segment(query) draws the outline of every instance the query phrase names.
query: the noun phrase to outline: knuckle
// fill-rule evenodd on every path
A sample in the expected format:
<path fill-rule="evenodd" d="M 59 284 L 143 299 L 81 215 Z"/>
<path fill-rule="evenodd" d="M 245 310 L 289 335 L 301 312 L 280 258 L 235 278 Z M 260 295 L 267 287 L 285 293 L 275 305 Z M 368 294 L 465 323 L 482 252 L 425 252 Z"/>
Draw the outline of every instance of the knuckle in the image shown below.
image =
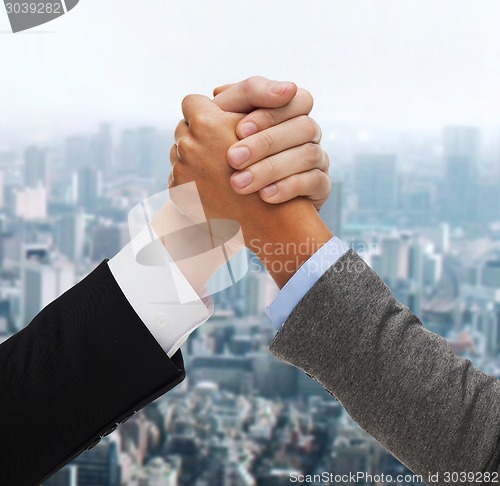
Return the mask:
<path fill-rule="evenodd" d="M 292 197 L 296 197 L 301 194 L 300 193 L 300 189 L 302 184 L 300 174 L 296 174 L 296 175 L 289 177 L 287 181 L 286 182 L 286 192 Z"/>
<path fill-rule="evenodd" d="M 175 163 L 172 165 L 172 169 L 171 176 L 172 180 L 176 182 L 176 183 L 180 183 L 181 177 L 180 178 L 180 174 L 181 176 L 179 167 L 180 165 L 179 163 Z"/>
<path fill-rule="evenodd" d="M 177 145 L 175 144 L 173 144 L 170 150 L 170 159 L 172 166 L 178 158 L 177 149 Z"/>
<path fill-rule="evenodd" d="M 308 164 L 314 167 L 318 167 L 321 163 L 323 159 L 323 152 L 322 147 L 315 143 L 309 142 L 304 145 L 305 154 L 305 158 Z"/>
<path fill-rule="evenodd" d="M 266 131 L 264 131 L 260 133 L 259 141 L 259 145 L 263 146 L 266 150 L 266 151 L 270 152 L 273 150 L 274 144 L 274 140 L 272 136 Z"/>
<path fill-rule="evenodd" d="M 324 182 L 325 175 L 324 172 L 317 168 L 315 168 L 311 170 L 311 174 L 313 177 L 314 183 L 321 184 L 325 183 Z"/>
<path fill-rule="evenodd" d="M 270 179 L 275 180 L 279 179 L 280 167 L 280 166 L 277 160 L 273 157 L 268 157 L 270 158 L 266 159 L 266 164 L 264 174 L 266 177 L 266 179 Z"/>
<path fill-rule="evenodd" d="M 190 156 L 193 150 L 193 142 L 191 138 L 189 137 L 184 137 L 180 138 L 177 144 L 177 150 L 180 157 L 182 159 L 186 158 Z"/>
<path fill-rule="evenodd" d="M 190 124 L 192 130 L 196 131 L 200 131 L 209 129 L 212 127 L 213 121 L 212 117 L 204 113 L 196 113 L 191 117 Z"/>
<path fill-rule="evenodd" d="M 180 136 L 181 131 L 183 122 L 183 120 L 181 120 L 177 125 L 174 132 L 174 139 L 177 140 Z"/>
<path fill-rule="evenodd" d="M 277 118 L 275 110 L 271 109 L 267 110 L 262 110 L 261 112 L 261 116 L 263 120 L 262 126 L 265 127 L 270 127 L 274 126 L 278 124 L 278 118 Z"/>
<path fill-rule="evenodd" d="M 257 90 L 262 81 L 263 78 L 259 76 L 253 76 L 248 78 L 244 81 L 242 86 L 243 90 L 247 93 L 251 93 Z"/>

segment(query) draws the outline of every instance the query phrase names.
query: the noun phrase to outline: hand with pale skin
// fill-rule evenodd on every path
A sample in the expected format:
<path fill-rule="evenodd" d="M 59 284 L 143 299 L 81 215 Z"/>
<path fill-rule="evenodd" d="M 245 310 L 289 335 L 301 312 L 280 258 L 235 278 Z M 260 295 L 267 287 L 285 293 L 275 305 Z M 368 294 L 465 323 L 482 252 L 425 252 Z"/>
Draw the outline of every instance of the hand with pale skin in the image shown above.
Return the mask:
<path fill-rule="evenodd" d="M 313 107 L 314 101 L 310 93 L 290 82 L 282 82 L 272 81 L 262 77 L 253 77 L 232 85 L 225 85 L 214 90 L 214 102 L 222 109 L 229 112 L 248 113 L 237 125 L 236 133 L 240 141 L 228 149 L 228 163 L 237 171 L 231 178 L 231 184 L 234 190 L 242 195 L 258 191 L 263 200 L 271 204 L 278 204 L 302 196 L 310 198 L 318 211 L 330 194 L 329 157 L 319 144 L 321 140 L 321 128 L 309 115 Z"/>

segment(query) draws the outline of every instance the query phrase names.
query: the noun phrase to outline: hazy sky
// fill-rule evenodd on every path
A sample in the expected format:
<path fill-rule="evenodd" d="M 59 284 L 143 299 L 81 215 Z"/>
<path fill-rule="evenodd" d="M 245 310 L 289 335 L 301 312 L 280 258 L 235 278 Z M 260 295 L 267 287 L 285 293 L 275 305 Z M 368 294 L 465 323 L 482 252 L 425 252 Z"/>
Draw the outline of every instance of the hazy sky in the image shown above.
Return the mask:
<path fill-rule="evenodd" d="M 49 33 L 6 34 L 9 29 L 7 15 L 0 9 L 0 59 L 0 136 L 20 127 L 38 128 L 32 135 L 42 137 L 48 133 L 82 127 L 103 119 L 142 123 L 169 124 L 180 117 L 179 102 L 187 92 L 210 93 L 214 86 L 258 74 L 278 79 L 292 80 L 309 89 L 316 98 L 315 117 L 322 122 L 364 123 L 385 126 L 422 127 L 453 123 L 500 125 L 500 4 L 497 0 L 352 0 L 296 1 L 254 0 L 247 2 L 232 0 L 195 1 L 191 0 L 81 0 L 79 5 L 68 14 L 35 30 Z"/>

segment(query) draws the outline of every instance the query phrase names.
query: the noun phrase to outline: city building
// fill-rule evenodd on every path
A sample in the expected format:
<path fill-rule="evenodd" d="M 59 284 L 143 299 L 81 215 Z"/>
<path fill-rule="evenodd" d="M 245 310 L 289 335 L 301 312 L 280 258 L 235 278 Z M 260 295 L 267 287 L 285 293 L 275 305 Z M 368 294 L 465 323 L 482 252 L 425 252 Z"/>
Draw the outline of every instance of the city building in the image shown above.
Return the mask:
<path fill-rule="evenodd" d="M 0 170 L 0 210 L 3 209 L 5 202 L 5 174 L 3 170 Z"/>
<path fill-rule="evenodd" d="M 61 257 L 52 256 L 42 248 L 43 256 L 39 257 L 29 246 L 25 250 L 25 257 L 21 264 L 22 280 L 22 299 L 24 312 L 21 321 L 21 326 L 27 325 L 41 310 L 75 284 L 75 272 L 74 265 Z"/>
<path fill-rule="evenodd" d="M 337 237 L 341 237 L 342 233 L 343 209 L 342 200 L 343 202 L 343 183 L 339 181 L 333 181 L 331 187 L 331 194 L 321 209 L 320 212 L 321 217 L 332 233 Z"/>
<path fill-rule="evenodd" d="M 157 173 L 168 174 L 168 170 L 164 168 L 165 162 L 168 158 L 168 148 L 165 144 L 163 139 L 153 127 L 142 127 L 137 129 L 129 129 L 122 132 L 119 150 L 119 160 L 117 166 L 117 171 L 124 173 L 133 173 L 145 177 L 150 177 Z"/>
<path fill-rule="evenodd" d="M 75 459 L 74 463 L 77 467 L 77 486 L 95 486 L 99 485 L 106 486 L 120 486 L 121 480 L 121 469 L 119 461 L 119 453 L 118 446 L 115 442 L 109 441 L 103 441 L 94 448 L 85 452 Z"/>
<path fill-rule="evenodd" d="M 461 224 L 469 220 L 469 222 L 477 216 L 477 204 L 478 168 L 477 164 L 479 145 L 479 131 L 476 127 L 456 126 L 444 128 L 443 134 L 444 164 L 445 168 L 443 198 L 444 215 L 448 221 L 454 224 Z"/>
<path fill-rule="evenodd" d="M 76 263 L 81 261 L 83 255 L 85 239 L 85 220 L 84 213 L 79 209 L 75 209 L 74 212 L 63 214 L 58 222 L 56 232 L 56 240 L 59 251 L 71 261 Z"/>
<path fill-rule="evenodd" d="M 83 165 L 78 171 L 78 195 L 77 200 L 79 205 L 92 214 L 97 208 L 99 199 L 102 195 L 102 175 L 100 170 L 96 167 L 92 165 Z"/>
<path fill-rule="evenodd" d="M 89 141 L 86 137 L 78 136 L 72 136 L 74 137 L 67 138 L 65 142 L 65 146 L 64 159 L 66 168 L 69 173 L 77 171 L 84 166 L 92 163 L 89 147 Z"/>
<path fill-rule="evenodd" d="M 191 364 L 190 381 L 194 384 L 204 381 L 211 381 L 215 383 L 222 389 L 231 391 L 235 393 L 242 394 L 252 393 L 254 387 L 252 359 L 248 357 L 218 356 L 208 356 L 206 357 L 194 357 Z"/>
<path fill-rule="evenodd" d="M 47 216 L 47 189 L 41 186 L 36 188 L 29 188 L 19 189 L 14 192 L 15 202 L 15 217 L 26 220 L 36 220 L 45 219 Z"/>
<path fill-rule="evenodd" d="M 130 237 L 129 236 L 128 225 L 125 223 L 118 224 L 108 220 L 104 220 L 99 223 L 91 230 L 90 257 L 93 262 L 101 262 L 102 260 L 111 258 L 119 252 L 127 243 Z"/>
<path fill-rule="evenodd" d="M 78 466 L 71 464 L 66 466 L 62 469 L 52 476 L 41 485 L 43 486 L 79 486 L 78 479 Z"/>
<path fill-rule="evenodd" d="M 98 130 L 98 133 L 91 138 L 90 145 L 90 160 L 93 165 L 101 170 L 103 174 L 108 175 L 106 176 L 112 175 L 113 167 L 113 150 L 112 129 L 110 123 L 101 123 Z"/>
<path fill-rule="evenodd" d="M 358 210 L 363 212 L 379 214 L 383 212 L 391 211 L 396 208 L 397 198 L 397 185 L 396 156 L 389 154 L 361 154 L 356 156 L 354 171 L 354 189 L 357 196 L 358 206 Z"/>
<path fill-rule="evenodd" d="M 360 431 L 353 428 L 345 428 L 340 431 L 339 436 L 335 439 L 331 460 L 332 469 L 335 475 L 349 475 L 349 473 L 356 473 L 360 472 L 367 473 L 371 472 L 372 453 L 371 455 L 372 441 L 367 435 Z M 356 484 L 366 485 L 371 484 L 365 480 L 361 480 Z"/>
<path fill-rule="evenodd" d="M 46 153 L 44 150 L 34 146 L 30 146 L 25 152 L 24 178 L 25 187 L 30 188 L 34 188 L 43 187 L 48 189 L 49 185 L 49 178 L 48 163 L 46 159 Z"/>

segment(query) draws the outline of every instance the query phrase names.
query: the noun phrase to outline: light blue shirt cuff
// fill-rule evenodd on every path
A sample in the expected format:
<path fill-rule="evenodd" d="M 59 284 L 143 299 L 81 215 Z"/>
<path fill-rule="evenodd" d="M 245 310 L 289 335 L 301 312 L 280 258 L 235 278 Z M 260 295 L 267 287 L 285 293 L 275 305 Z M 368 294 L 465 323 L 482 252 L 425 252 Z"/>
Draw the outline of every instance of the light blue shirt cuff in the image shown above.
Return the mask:
<path fill-rule="evenodd" d="M 280 330 L 283 325 L 290 315 L 293 310 L 300 301 L 309 291 L 320 278 L 348 249 L 348 245 L 338 238 L 334 236 L 313 255 L 300 268 L 281 290 L 277 297 L 266 310 L 266 313 L 271 320 L 276 329 Z"/>

